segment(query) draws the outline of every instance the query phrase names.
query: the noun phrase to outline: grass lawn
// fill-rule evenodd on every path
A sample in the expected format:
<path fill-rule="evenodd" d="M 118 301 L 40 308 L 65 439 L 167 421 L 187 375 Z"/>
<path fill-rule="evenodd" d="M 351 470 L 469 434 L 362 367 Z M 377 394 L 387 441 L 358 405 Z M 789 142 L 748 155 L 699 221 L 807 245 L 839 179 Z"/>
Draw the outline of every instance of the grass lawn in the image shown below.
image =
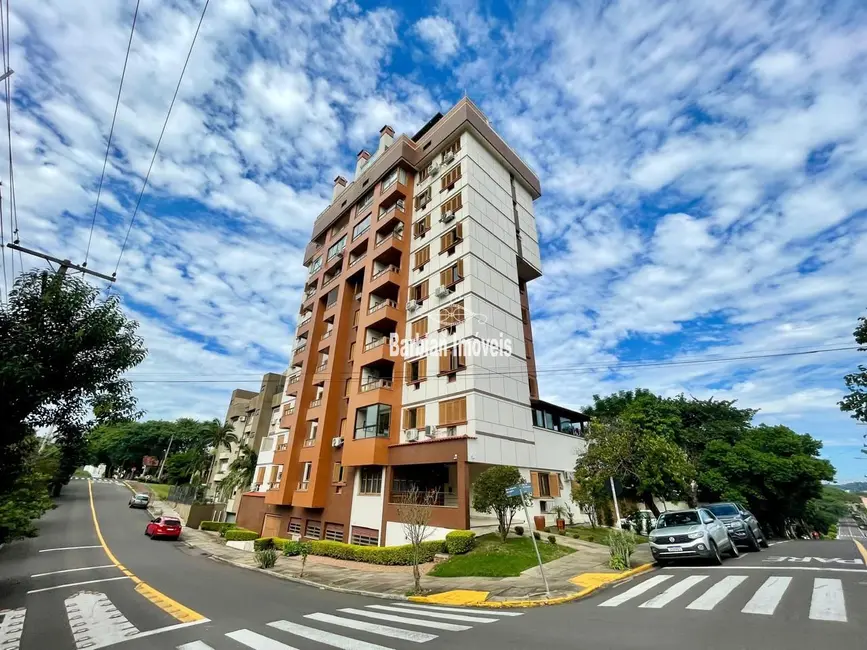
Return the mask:
<path fill-rule="evenodd" d="M 577 535 L 579 540 L 592 542 L 604 545 L 608 545 L 608 538 L 611 528 L 598 527 L 594 529 L 589 526 L 573 526 L 566 529 L 567 535 L 573 536 Z M 646 537 L 636 534 L 636 543 L 644 543 L 648 541 Z"/>
<path fill-rule="evenodd" d="M 453 556 L 448 560 L 435 566 L 428 575 L 439 577 L 460 577 L 467 576 L 500 577 L 518 576 L 522 571 L 537 565 L 537 561 L 531 540 L 527 537 L 507 539 L 504 544 L 495 533 L 479 537 L 475 548 L 467 554 Z M 553 545 L 547 542 L 547 535 L 538 541 L 539 549 L 543 562 L 548 562 L 574 552 L 574 550 L 560 545 Z"/>
<path fill-rule="evenodd" d="M 151 491 L 155 497 L 161 500 L 165 500 L 168 496 L 171 485 L 167 484 L 153 484 L 138 482 L 134 482 L 137 490 L 142 492 Z"/>

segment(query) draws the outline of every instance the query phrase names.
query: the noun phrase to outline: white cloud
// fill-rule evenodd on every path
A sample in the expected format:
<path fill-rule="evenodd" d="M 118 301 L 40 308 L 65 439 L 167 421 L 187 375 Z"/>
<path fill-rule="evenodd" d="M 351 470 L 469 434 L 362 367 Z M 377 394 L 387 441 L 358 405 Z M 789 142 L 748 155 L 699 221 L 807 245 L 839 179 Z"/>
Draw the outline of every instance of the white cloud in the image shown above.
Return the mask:
<path fill-rule="evenodd" d="M 425 41 L 436 59 L 442 63 L 448 61 L 459 49 L 459 39 L 454 24 L 446 18 L 439 16 L 428 16 L 416 22 L 415 29 L 421 39 Z"/>

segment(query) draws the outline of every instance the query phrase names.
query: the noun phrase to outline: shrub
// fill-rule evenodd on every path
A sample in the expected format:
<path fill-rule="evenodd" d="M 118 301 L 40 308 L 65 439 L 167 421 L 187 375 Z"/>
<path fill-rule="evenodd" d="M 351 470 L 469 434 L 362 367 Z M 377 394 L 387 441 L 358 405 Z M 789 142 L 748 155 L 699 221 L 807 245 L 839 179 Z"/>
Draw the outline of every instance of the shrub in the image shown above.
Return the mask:
<path fill-rule="evenodd" d="M 361 546 L 325 540 L 309 541 L 311 555 L 321 556 L 344 560 L 364 562 L 381 565 L 412 565 L 412 545 L 385 547 Z M 441 541 L 427 541 L 420 544 L 420 562 L 431 562 L 437 553 L 443 552 L 445 544 Z M 289 553 L 295 555 L 301 554 L 299 549 L 292 548 Z M 289 546 L 285 544 L 283 553 L 286 553 Z"/>
<path fill-rule="evenodd" d="M 199 529 L 205 531 L 210 531 L 212 532 L 219 531 L 223 523 L 215 521 L 202 521 L 200 524 Z"/>
<path fill-rule="evenodd" d="M 292 557 L 296 556 L 300 554 L 300 543 L 296 541 L 290 540 L 285 540 L 282 545 L 282 549 L 283 555 L 288 557 Z"/>
<path fill-rule="evenodd" d="M 254 550 L 258 551 L 263 550 L 271 549 L 275 548 L 274 539 L 273 537 L 263 537 L 255 540 L 254 543 Z"/>
<path fill-rule="evenodd" d="M 221 523 L 218 529 L 220 536 L 225 538 L 227 532 L 233 529 L 237 528 L 237 525 L 233 523 Z"/>
<path fill-rule="evenodd" d="M 225 532 L 224 536 L 227 541 L 253 541 L 259 539 L 259 533 L 250 530 L 234 527 Z"/>
<path fill-rule="evenodd" d="M 537 531 L 533 531 L 533 537 L 537 540 L 541 540 L 541 536 L 539 532 Z"/>
<path fill-rule="evenodd" d="M 276 563 L 277 557 L 277 553 L 275 549 L 271 547 L 254 551 L 258 567 L 265 569 L 271 569 Z"/>
<path fill-rule="evenodd" d="M 608 540 L 610 556 L 609 565 L 612 569 L 624 571 L 630 567 L 630 558 L 635 549 L 636 543 L 635 535 L 630 531 L 612 529 L 609 533 Z"/>
<path fill-rule="evenodd" d="M 521 526 L 515 526 L 514 529 L 515 534 L 519 536 L 523 536 L 524 534 L 524 528 Z"/>
<path fill-rule="evenodd" d="M 445 547 L 447 552 L 454 555 L 466 553 L 474 547 L 475 543 L 475 533 L 471 531 L 461 530 L 455 530 L 447 534 L 445 538 Z"/>
<path fill-rule="evenodd" d="M 564 536 L 566 535 L 566 531 L 564 530 L 559 530 L 557 531 L 559 535 Z"/>
<path fill-rule="evenodd" d="M 557 545 L 557 539 L 555 535 L 548 535 L 548 542 L 553 545 Z"/>

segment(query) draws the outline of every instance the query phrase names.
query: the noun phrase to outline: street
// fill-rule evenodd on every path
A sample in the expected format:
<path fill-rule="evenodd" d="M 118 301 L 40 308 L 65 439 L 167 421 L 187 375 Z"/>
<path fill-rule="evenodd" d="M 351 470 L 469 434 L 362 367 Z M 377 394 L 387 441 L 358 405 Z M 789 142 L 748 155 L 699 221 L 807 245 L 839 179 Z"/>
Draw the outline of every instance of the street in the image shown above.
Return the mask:
<path fill-rule="evenodd" d="M 115 645 L 132 650 L 148 648 L 212 649 L 313 650 L 329 646 L 351 650 L 395 650 L 423 643 L 428 647 L 526 648 L 538 645 L 597 648 L 663 648 L 690 644 L 729 650 L 741 648 L 777 649 L 826 645 L 861 648 L 867 629 L 867 571 L 864 563 L 867 552 L 850 540 L 781 542 L 759 553 L 745 553 L 717 568 L 694 564 L 653 571 L 572 604 L 520 610 L 437 607 L 324 591 L 219 563 L 180 542 L 153 541 L 143 535 L 148 513 L 127 508 L 129 489 L 117 482 L 72 481 L 58 501 L 58 508 L 42 518 L 40 537 L 11 545 L 0 551 L 0 649 L 84 649 Z M 91 509 L 91 490 L 99 533 Z"/>
<path fill-rule="evenodd" d="M 860 528 L 855 520 L 850 518 L 840 520 L 838 527 L 838 536 L 842 539 L 859 539 L 867 541 L 867 532 L 866 532 Z"/>

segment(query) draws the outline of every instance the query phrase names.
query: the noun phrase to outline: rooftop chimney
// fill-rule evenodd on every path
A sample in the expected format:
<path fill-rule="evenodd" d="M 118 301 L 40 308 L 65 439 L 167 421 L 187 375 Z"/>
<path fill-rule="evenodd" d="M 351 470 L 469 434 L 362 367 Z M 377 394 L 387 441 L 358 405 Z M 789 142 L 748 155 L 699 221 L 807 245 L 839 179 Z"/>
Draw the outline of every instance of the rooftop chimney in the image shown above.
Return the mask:
<path fill-rule="evenodd" d="M 376 157 L 379 157 L 394 141 L 394 131 L 392 127 L 388 125 L 384 125 L 380 131 L 380 138 L 378 147 L 376 153 Z"/>
<path fill-rule="evenodd" d="M 370 153 L 363 149 L 357 154 L 357 163 L 355 175 L 356 180 L 360 175 L 368 161 L 371 157 Z"/>
<path fill-rule="evenodd" d="M 334 180 L 334 184 L 332 202 L 336 199 L 345 188 L 347 184 L 347 180 L 342 176 L 337 176 Z"/>

